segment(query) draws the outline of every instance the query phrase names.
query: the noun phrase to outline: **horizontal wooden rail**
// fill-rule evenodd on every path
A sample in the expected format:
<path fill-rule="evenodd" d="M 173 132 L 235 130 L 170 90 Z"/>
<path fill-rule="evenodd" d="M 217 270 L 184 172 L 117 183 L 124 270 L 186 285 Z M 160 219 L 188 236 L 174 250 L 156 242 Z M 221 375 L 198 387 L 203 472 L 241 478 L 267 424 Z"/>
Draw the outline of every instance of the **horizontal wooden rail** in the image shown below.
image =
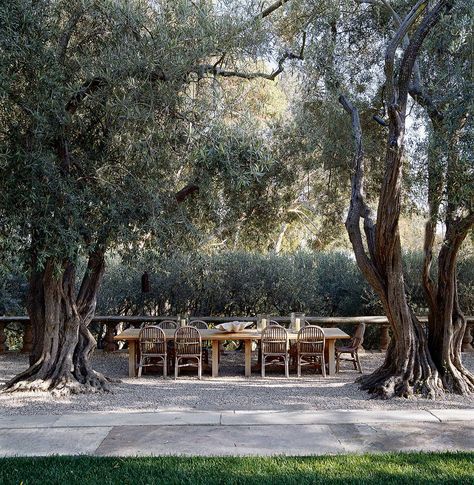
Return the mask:
<path fill-rule="evenodd" d="M 327 317 L 305 316 L 305 320 L 311 323 L 330 324 L 362 323 L 371 324 L 388 324 L 388 318 L 385 316 L 362 316 L 340 317 Z M 157 322 L 168 319 L 176 319 L 176 316 L 159 316 L 137 315 L 130 316 L 122 315 L 96 316 L 91 320 L 96 323 L 128 323 Z M 198 319 L 212 323 L 222 323 L 232 321 L 240 321 L 257 322 L 257 317 L 238 316 L 224 317 L 191 316 L 190 319 Z M 21 323 L 28 324 L 30 320 L 28 316 L 0 316 L 0 323 L 8 324 L 11 323 Z M 270 318 L 278 322 L 290 322 L 290 316 L 270 316 Z M 474 324 L 474 316 L 467 316 L 466 319 L 469 324 Z M 421 322 L 427 322 L 428 316 L 417 316 Z"/>
<path fill-rule="evenodd" d="M 146 322 L 150 323 L 157 322 L 167 319 L 177 320 L 178 316 L 154 316 L 136 315 L 130 316 L 116 315 L 102 316 L 98 315 L 93 318 L 92 322 L 103 324 L 107 327 L 104 338 L 104 350 L 112 351 L 117 349 L 117 344 L 113 339 L 117 325 L 122 324 L 138 325 Z M 325 326 L 364 323 L 370 325 L 381 325 L 380 340 L 380 350 L 385 351 L 388 347 L 390 340 L 390 326 L 386 316 L 364 316 L 342 317 L 327 317 L 305 316 L 305 320 L 310 323 Z M 0 316 L 0 353 L 7 350 L 5 330 L 8 324 L 17 323 L 25 325 L 23 340 L 22 353 L 29 353 L 32 349 L 32 331 L 29 316 Z M 190 323 L 194 319 L 198 319 L 215 324 L 238 320 L 238 321 L 257 322 L 257 317 L 234 316 L 230 317 L 196 317 L 189 317 Z M 474 324 L 474 316 L 469 316 L 465 318 L 468 322 L 462 345 L 462 350 L 468 352 L 474 351 L 472 344 L 473 338 L 470 327 Z M 271 319 L 281 323 L 290 323 L 290 316 L 282 316 L 276 317 L 270 316 Z M 425 316 L 418 316 L 419 320 L 424 323 L 429 319 Z"/>

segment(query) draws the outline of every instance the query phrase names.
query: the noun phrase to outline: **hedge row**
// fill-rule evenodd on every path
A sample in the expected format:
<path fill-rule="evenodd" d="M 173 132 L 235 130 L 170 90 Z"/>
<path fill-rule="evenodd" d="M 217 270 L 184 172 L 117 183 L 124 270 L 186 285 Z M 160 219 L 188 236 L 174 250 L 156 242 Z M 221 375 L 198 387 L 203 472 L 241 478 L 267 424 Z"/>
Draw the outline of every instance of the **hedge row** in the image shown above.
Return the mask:
<path fill-rule="evenodd" d="M 301 252 L 283 255 L 231 252 L 214 255 L 189 254 L 154 260 L 149 264 L 135 262 L 133 267 L 122 264 L 117 258 L 110 261 L 98 300 L 98 314 L 138 314 L 144 312 L 148 314 L 171 315 L 187 312 L 194 316 L 235 315 L 249 316 L 264 313 L 283 316 L 295 311 L 321 316 L 352 316 L 378 314 L 382 312 L 378 299 L 365 281 L 351 255 L 342 252 L 320 253 Z M 423 313 L 425 304 L 419 277 L 422 265 L 422 256 L 418 253 L 407 253 L 405 257 L 405 271 L 410 300 L 416 312 Z M 474 257 L 459 262 L 459 288 L 461 304 L 466 314 L 474 314 Z M 149 274 L 150 292 L 141 293 L 141 280 L 144 270 Z"/>

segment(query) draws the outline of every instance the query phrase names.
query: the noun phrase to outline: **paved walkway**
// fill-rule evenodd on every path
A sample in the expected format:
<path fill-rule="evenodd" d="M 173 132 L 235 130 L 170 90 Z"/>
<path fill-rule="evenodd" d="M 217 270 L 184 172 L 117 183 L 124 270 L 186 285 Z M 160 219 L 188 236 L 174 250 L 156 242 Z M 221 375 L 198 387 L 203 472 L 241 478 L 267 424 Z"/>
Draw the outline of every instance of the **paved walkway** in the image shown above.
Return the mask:
<path fill-rule="evenodd" d="M 102 456 L 197 455 L 306 455 L 421 450 L 425 451 L 474 450 L 474 413 L 474 409 L 442 410 L 432 409 L 408 411 L 404 410 L 370 411 L 364 410 L 310 411 L 170 411 L 166 410 L 148 413 L 93 413 L 33 416 L 0 416 L 0 456 L 70 455 L 83 454 Z"/>

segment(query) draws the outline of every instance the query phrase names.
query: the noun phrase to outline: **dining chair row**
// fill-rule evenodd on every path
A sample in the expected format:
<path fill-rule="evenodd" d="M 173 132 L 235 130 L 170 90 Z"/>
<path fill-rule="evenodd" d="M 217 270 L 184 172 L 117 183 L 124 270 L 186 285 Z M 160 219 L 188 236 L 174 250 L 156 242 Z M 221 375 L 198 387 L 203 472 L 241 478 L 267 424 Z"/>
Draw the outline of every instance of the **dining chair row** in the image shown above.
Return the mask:
<path fill-rule="evenodd" d="M 326 377 L 325 360 L 324 352 L 325 348 L 325 340 L 323 328 L 317 326 L 307 325 L 299 330 L 295 346 L 293 348 L 296 352 L 297 376 L 301 378 L 301 366 L 312 365 L 316 364 L 320 366 L 323 377 Z M 262 331 L 261 346 L 261 375 L 265 378 L 265 369 L 267 365 L 284 365 L 285 369 L 285 376 L 289 378 L 290 347 L 288 331 L 277 323 L 268 326 Z"/>
<path fill-rule="evenodd" d="M 143 367 L 157 366 L 156 362 L 152 362 L 152 359 L 158 360 L 163 365 L 163 376 L 167 378 L 168 359 L 170 355 L 174 357 L 174 366 L 175 380 L 178 376 L 179 368 L 191 366 L 198 368 L 198 378 L 201 379 L 202 375 L 202 370 L 203 350 L 208 350 L 203 348 L 201 335 L 197 327 L 193 326 L 184 326 L 176 328 L 173 341 L 171 346 L 168 345 L 164 329 L 174 329 L 169 325 L 176 322 L 168 321 L 164 321 L 160 323 L 165 327 L 159 325 L 147 326 L 141 329 L 139 335 L 139 343 L 140 357 L 138 368 L 137 376 L 141 377 Z"/>
<path fill-rule="evenodd" d="M 192 322 L 192 326 L 173 327 L 177 322 L 169 321 L 163 321 L 158 325 L 144 327 L 140 330 L 139 339 L 140 359 L 138 367 L 138 377 L 142 376 L 142 368 L 157 365 L 150 360 L 156 359 L 162 362 L 164 378 L 167 374 L 168 358 L 173 355 L 175 379 L 178 377 L 179 368 L 191 366 L 198 368 L 198 378 L 201 380 L 203 353 L 207 361 L 208 349 L 204 348 L 199 328 L 204 329 L 209 328 L 204 321 L 196 320 Z M 326 378 L 325 343 L 324 329 L 315 325 L 306 325 L 299 330 L 295 344 L 290 346 L 288 331 L 276 322 L 270 322 L 268 326 L 262 331 L 260 352 L 261 366 L 261 374 L 264 378 L 266 365 L 283 365 L 285 369 L 285 376 L 289 377 L 290 356 L 296 360 L 297 370 L 297 376 L 301 377 L 302 366 L 315 365 L 320 366 L 322 375 Z M 336 368 L 339 373 L 341 360 L 348 360 L 353 362 L 354 368 L 362 372 L 358 354 L 358 350 L 363 341 L 365 325 L 361 324 L 357 327 L 355 335 L 347 346 L 341 347 L 336 347 Z M 167 341 L 164 329 L 175 329 L 174 338 L 172 342 Z M 342 354 L 350 354 L 350 358 L 342 358 Z"/>

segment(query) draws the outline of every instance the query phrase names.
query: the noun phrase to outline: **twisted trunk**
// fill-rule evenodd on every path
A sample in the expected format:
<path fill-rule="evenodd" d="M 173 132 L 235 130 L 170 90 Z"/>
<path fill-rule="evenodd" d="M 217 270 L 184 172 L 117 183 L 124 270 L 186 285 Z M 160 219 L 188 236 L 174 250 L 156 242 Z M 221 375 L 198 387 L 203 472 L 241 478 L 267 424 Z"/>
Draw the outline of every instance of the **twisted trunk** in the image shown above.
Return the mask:
<path fill-rule="evenodd" d="M 469 225 L 469 217 L 461 221 L 452 221 L 448 224 L 444 243 L 438 255 L 438 275 L 436 287 L 432 288 L 435 295 L 429 308 L 429 348 L 434 361 L 438 369 L 445 388 L 451 392 L 468 395 L 474 392 L 474 375 L 465 368 L 462 362 L 462 342 L 466 328 L 466 320 L 459 306 L 457 287 L 456 262 L 459 249 L 469 230 L 472 225 L 472 221 Z"/>
<path fill-rule="evenodd" d="M 431 357 L 426 334 L 420 323 L 408 305 L 403 274 L 399 226 L 399 218 L 401 210 L 405 125 L 408 91 L 416 60 L 424 40 L 431 29 L 451 2 L 441 0 L 428 11 L 418 25 L 411 39 L 406 43 L 396 74 L 395 67 L 396 53 L 408 33 L 427 7 L 426 2 L 419 0 L 401 23 L 387 49 L 385 61 L 386 95 L 389 118 L 389 131 L 386 148 L 384 181 L 381 188 L 376 219 L 365 199 L 364 186 L 364 157 L 361 126 L 357 109 L 342 95 L 339 100 L 346 111 L 350 114 L 355 143 L 355 153 L 353 165 L 351 202 L 346 222 L 346 226 L 360 269 L 379 296 L 392 329 L 393 338 L 387 352 L 384 364 L 372 374 L 359 379 L 362 388 L 382 398 L 397 396 L 407 397 L 414 393 L 419 393 L 432 398 L 441 393 L 443 389 L 436 365 Z M 364 222 L 365 243 L 360 226 L 360 218 Z"/>
<path fill-rule="evenodd" d="M 105 267 L 103 251 L 95 251 L 90 255 L 87 269 L 79 293 L 75 296 L 75 266 L 70 260 L 59 264 L 53 260 L 48 260 L 43 271 L 33 270 L 30 277 L 31 282 L 28 309 L 34 331 L 34 348 L 30 360 L 30 367 L 7 383 L 5 390 L 9 392 L 18 391 L 52 391 L 57 395 L 71 393 L 105 391 L 109 390 L 108 379 L 92 369 L 90 358 L 96 343 L 88 327 L 94 315 L 97 293 Z"/>
<path fill-rule="evenodd" d="M 457 198 L 453 185 L 453 179 L 459 175 L 459 130 L 462 126 L 465 117 L 460 118 L 460 124 L 453 132 L 451 136 L 446 135 L 450 132 L 450 126 L 445 126 L 443 117 L 431 117 L 434 136 L 436 140 L 442 147 L 442 155 L 446 161 L 446 175 L 440 168 L 439 154 L 429 153 L 429 187 L 428 198 L 430 215 L 425 228 L 424 261 L 422 282 L 429 310 L 428 325 L 430 351 L 443 383 L 444 388 L 451 392 L 467 395 L 474 392 L 474 375 L 465 368 L 462 362 L 462 342 L 466 329 L 466 321 L 459 304 L 458 296 L 456 267 L 459 250 L 474 222 L 474 214 L 468 211 L 468 215 L 456 216 L 457 206 L 453 201 Z M 443 243 L 438 255 L 438 271 L 436 280 L 433 279 L 431 272 L 436 227 L 444 188 L 446 188 L 448 202 L 445 216 L 446 232 Z"/>

